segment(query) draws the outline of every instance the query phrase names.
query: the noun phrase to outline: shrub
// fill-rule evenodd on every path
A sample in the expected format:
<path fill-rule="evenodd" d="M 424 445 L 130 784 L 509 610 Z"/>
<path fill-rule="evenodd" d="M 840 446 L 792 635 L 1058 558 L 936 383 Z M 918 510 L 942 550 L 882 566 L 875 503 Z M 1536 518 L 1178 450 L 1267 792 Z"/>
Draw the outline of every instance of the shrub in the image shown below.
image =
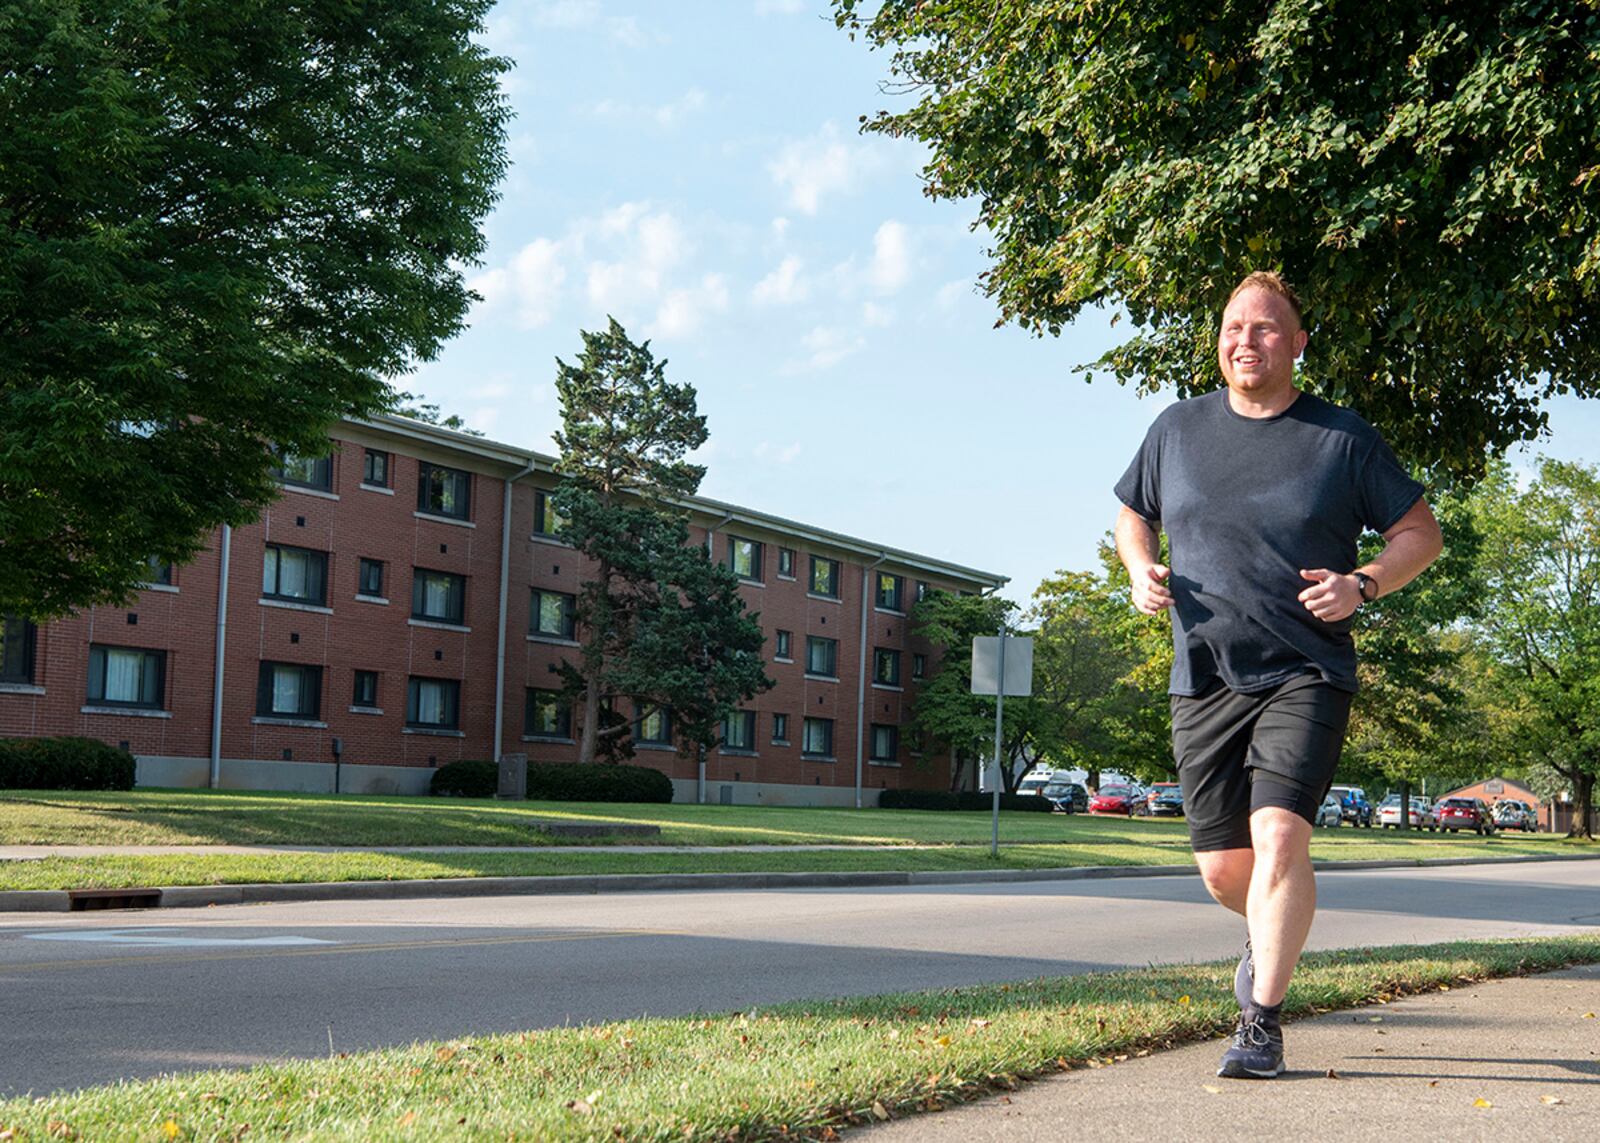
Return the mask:
<path fill-rule="evenodd" d="M 0 788 L 23 789 L 96 790 L 131 790 L 135 784 L 136 762 L 130 753 L 97 740 L 80 737 L 45 737 L 41 738 L 0 740 Z"/>
<path fill-rule="evenodd" d="M 966 791 L 957 793 L 947 791 L 911 789 L 893 790 L 885 789 L 880 792 L 879 808 L 951 811 L 986 811 L 992 808 L 992 794 Z M 1001 794 L 1000 808 L 1007 811 L 1050 812 L 1054 807 L 1048 799 L 1031 795 Z"/>
<path fill-rule="evenodd" d="M 439 767 L 431 777 L 430 792 L 434 795 L 479 798 L 493 798 L 498 790 L 498 764 L 488 760 L 459 760 Z"/>
<path fill-rule="evenodd" d="M 534 764 L 528 767 L 527 797 L 532 800 L 665 803 L 672 802 L 673 788 L 671 780 L 661 771 L 646 767 L 617 764 L 578 765 L 578 764 Z"/>

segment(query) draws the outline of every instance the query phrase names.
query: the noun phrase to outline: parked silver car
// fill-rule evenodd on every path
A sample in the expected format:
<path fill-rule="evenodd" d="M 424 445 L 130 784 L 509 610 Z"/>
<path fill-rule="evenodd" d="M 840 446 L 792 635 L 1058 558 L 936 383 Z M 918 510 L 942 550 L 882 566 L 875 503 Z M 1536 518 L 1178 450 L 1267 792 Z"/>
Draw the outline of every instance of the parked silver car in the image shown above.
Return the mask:
<path fill-rule="evenodd" d="M 1338 798 L 1331 794 L 1325 797 L 1318 811 L 1315 824 L 1319 826 L 1330 827 L 1339 827 L 1343 819 L 1342 806 Z"/>

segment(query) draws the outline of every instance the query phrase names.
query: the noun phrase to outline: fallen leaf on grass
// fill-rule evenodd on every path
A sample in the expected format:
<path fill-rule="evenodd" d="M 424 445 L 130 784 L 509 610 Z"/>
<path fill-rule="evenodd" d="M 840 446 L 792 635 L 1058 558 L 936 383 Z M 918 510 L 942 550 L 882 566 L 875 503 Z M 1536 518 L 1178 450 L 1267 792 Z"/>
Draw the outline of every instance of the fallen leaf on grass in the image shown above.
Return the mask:
<path fill-rule="evenodd" d="M 887 1110 L 880 1101 L 874 1101 L 871 1107 L 872 1116 L 880 1120 L 885 1120 L 889 1119 L 889 1114 Z"/>
<path fill-rule="evenodd" d="M 404 1127 L 410 1127 L 415 1121 L 417 1116 L 415 1111 L 408 1111 L 399 1117 L 397 1121 L 399 1126 Z"/>
<path fill-rule="evenodd" d="M 593 1113 L 593 1106 L 586 1101 L 581 1099 L 575 1099 L 566 1103 L 566 1108 L 576 1114 L 581 1115 L 589 1115 Z"/>
<path fill-rule="evenodd" d="M 1178 1003 L 1183 1006 L 1188 1006 L 1192 1003 L 1190 995 L 1185 994 L 1178 998 Z"/>
<path fill-rule="evenodd" d="M 161 1130 L 167 1139 L 175 1139 L 178 1135 L 180 1130 L 175 1120 L 169 1118 L 161 1126 Z"/>
<path fill-rule="evenodd" d="M 1479 1097 L 1474 1100 L 1473 1106 L 1482 1109 L 1489 1109 L 1494 1106 L 1490 1100 Z"/>
<path fill-rule="evenodd" d="M 973 1018 L 970 1022 L 973 1027 L 980 1029 L 991 1026 L 992 1021 L 981 1018 Z"/>
<path fill-rule="evenodd" d="M 1540 1102 L 1547 1106 L 1561 1105 L 1565 1103 L 1564 1099 L 1557 1096 L 1545 1095 L 1540 1097 Z"/>

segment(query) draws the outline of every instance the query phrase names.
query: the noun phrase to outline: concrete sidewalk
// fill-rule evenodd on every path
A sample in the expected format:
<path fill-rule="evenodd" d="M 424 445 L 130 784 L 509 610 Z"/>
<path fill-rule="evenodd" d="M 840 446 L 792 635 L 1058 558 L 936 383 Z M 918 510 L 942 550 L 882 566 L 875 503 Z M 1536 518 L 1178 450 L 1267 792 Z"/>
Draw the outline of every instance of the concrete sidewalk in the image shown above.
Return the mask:
<path fill-rule="evenodd" d="M 1409 1136 L 1478 1140 L 1535 1137 L 1546 1143 L 1590 1143 L 1600 1137 L 1600 994 L 1600 965 L 1490 983 L 1292 1022 L 1285 1028 L 1288 1074 L 1273 1081 L 1223 1080 L 1214 1075 L 1226 1041 L 1197 1044 L 1107 1066 L 1049 1076 L 1004 1096 L 850 1132 L 865 1143 L 966 1143 L 1074 1140 L 1183 1140 L 1188 1143 L 1236 1140 L 1388 1140 Z"/>

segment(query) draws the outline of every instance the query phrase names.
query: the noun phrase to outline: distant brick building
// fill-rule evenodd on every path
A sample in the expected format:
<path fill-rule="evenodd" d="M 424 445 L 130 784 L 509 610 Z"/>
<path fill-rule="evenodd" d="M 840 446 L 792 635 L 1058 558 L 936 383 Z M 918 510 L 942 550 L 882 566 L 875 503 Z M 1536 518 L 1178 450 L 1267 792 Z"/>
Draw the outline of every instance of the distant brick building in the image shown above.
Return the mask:
<path fill-rule="evenodd" d="M 532 762 L 576 760 L 574 713 L 556 695 L 558 663 L 577 654 L 572 608 L 587 568 L 562 540 L 550 503 L 553 458 L 399 417 L 342 424 L 329 458 L 286 465 L 283 496 L 253 525 L 221 534 L 188 566 L 152 569 L 152 581 L 130 608 L 99 607 L 40 628 L 11 618 L 0 631 L 0 736 L 82 735 L 124 746 L 137 756 L 139 784 L 241 788 L 331 791 L 337 742 L 344 791 L 421 793 L 439 764 L 526 749 Z M 765 627 L 768 673 L 778 685 L 752 702 L 728 727 L 728 743 L 708 760 L 708 799 L 780 804 L 874 804 L 876 788 L 948 786 L 951 759 L 913 757 L 902 731 L 918 681 L 933 665 L 939 650 L 910 634 L 907 612 L 927 589 L 973 592 L 998 588 L 1006 578 L 697 497 L 688 503 L 692 534 L 744 580 L 743 598 Z M 695 796 L 695 765 L 675 756 L 670 711 L 639 708 L 623 697 L 640 763 L 672 776 L 681 801 Z"/>

